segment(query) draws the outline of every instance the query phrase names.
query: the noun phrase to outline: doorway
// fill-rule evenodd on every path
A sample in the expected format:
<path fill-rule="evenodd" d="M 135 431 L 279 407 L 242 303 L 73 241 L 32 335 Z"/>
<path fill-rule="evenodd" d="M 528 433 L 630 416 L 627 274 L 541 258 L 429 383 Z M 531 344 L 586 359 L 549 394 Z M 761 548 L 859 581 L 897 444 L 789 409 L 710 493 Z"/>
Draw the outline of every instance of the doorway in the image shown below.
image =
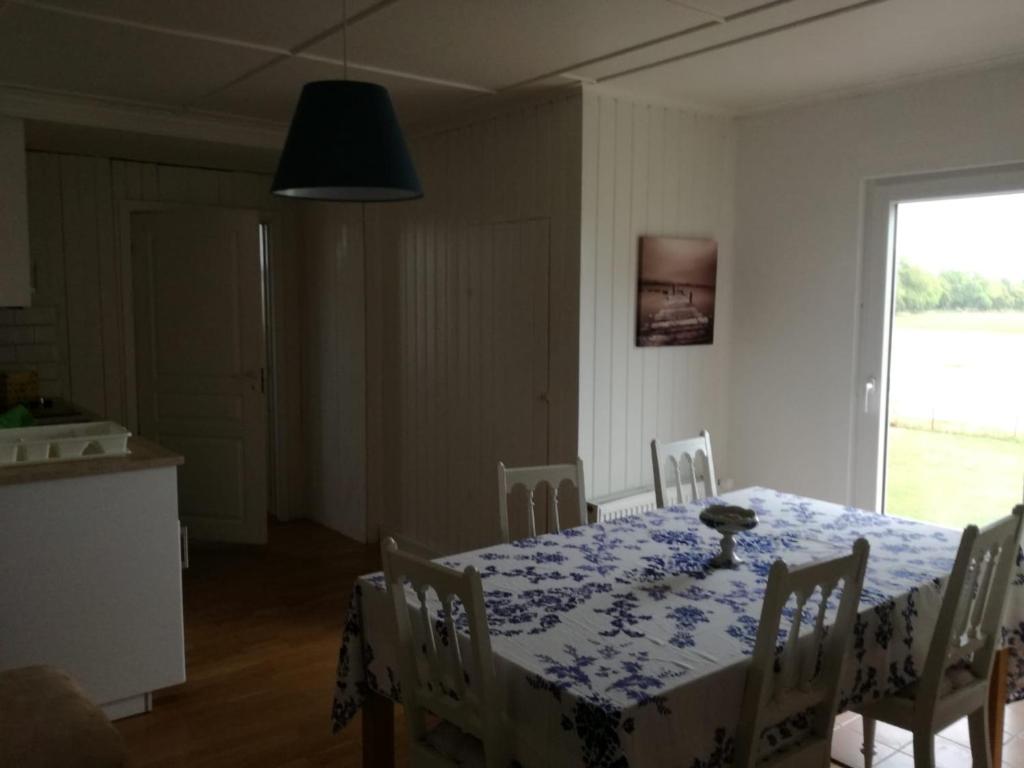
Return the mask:
<path fill-rule="evenodd" d="M 1024 495 L 1024 400 L 1020 383 L 1024 378 L 1024 172 L 1018 167 L 878 183 L 869 192 L 860 346 L 858 422 L 855 450 L 854 503 L 892 514 L 956 528 L 985 523 L 1006 514 Z"/>
<path fill-rule="evenodd" d="M 132 283 L 139 434 L 183 455 L 186 461 L 179 471 L 179 516 L 195 539 L 265 544 L 270 491 L 268 480 L 268 393 L 266 284 L 267 236 L 256 211 L 186 208 L 131 214 Z"/>

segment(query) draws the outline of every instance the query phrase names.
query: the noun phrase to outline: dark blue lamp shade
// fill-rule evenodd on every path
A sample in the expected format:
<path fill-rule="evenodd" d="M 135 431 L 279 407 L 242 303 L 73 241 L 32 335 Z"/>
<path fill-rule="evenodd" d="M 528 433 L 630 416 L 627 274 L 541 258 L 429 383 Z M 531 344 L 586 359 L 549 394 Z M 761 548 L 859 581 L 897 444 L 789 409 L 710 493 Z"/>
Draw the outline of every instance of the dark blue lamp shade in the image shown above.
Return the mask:
<path fill-rule="evenodd" d="M 422 189 L 397 119 L 387 89 L 375 84 L 348 80 L 310 82 L 303 87 L 273 182 L 272 193 L 288 197 L 319 200 L 376 202 L 408 200 L 422 197 Z"/>

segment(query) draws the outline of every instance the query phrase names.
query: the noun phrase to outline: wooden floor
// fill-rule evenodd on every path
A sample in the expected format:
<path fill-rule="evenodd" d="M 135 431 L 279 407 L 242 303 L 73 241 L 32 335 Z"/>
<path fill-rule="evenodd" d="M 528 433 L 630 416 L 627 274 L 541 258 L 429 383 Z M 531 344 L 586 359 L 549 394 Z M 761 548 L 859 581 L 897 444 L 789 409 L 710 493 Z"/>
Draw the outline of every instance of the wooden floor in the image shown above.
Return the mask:
<path fill-rule="evenodd" d="M 360 545 L 318 525 L 304 521 L 272 526 L 268 547 L 214 547 L 192 544 L 190 569 L 184 575 L 185 624 L 188 683 L 156 694 L 153 713 L 119 721 L 135 766 L 246 767 L 361 766 L 361 747 L 358 721 L 336 736 L 330 732 L 331 695 L 344 615 L 355 575 L 378 569 L 377 547 Z M 404 765 L 404 746 L 399 742 L 400 764 Z"/>

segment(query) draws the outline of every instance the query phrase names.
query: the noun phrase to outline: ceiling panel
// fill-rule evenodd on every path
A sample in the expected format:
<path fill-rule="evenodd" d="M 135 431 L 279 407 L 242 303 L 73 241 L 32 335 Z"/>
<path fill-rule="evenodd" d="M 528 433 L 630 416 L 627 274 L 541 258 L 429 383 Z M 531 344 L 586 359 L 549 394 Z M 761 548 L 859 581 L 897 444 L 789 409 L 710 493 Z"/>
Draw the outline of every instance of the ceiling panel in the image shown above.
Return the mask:
<path fill-rule="evenodd" d="M 176 38 L 143 30 L 115 26 L 11 4 L 0 12 L 0 82 L 49 90 L 97 95 L 112 98 L 171 105 L 183 104 L 232 79 L 267 59 L 266 53 L 201 41 Z"/>
<path fill-rule="evenodd" d="M 652 70 L 609 81 L 614 87 L 741 112 L 844 90 L 854 89 L 948 69 L 978 64 L 1024 53 L 1024 2 L 1013 0 L 893 0 L 874 6 Z"/>
<path fill-rule="evenodd" d="M 706 23 L 701 27 L 696 27 L 688 33 L 638 51 L 575 69 L 573 73 L 587 79 L 600 80 L 608 76 L 722 43 L 731 40 L 735 40 L 766 29 L 784 26 L 808 17 L 848 6 L 852 0 L 790 0 L 781 4 L 772 4 L 738 19 L 724 23 Z M 754 4 L 746 3 L 747 7 L 765 6 L 764 0 Z M 738 7 L 740 3 L 730 3 Z"/>
<path fill-rule="evenodd" d="M 290 58 L 196 104 L 196 108 L 282 122 L 289 121 L 303 84 L 314 80 L 342 78 L 342 68 L 333 64 L 297 58 Z M 441 86 L 421 83 L 391 76 L 383 76 L 350 68 L 349 78 L 375 82 L 386 87 L 390 92 L 401 122 L 408 124 L 422 120 L 469 102 L 476 94 Z"/>
<path fill-rule="evenodd" d="M 856 2 L 852 0 L 791 0 L 724 24 L 709 24 L 707 14 L 688 9 L 686 3 L 725 16 L 766 3 L 761 0 L 395 0 L 350 29 L 351 58 L 366 65 L 495 90 L 536 78 L 536 88 L 566 83 L 565 79 L 540 76 L 572 67 L 571 74 L 608 83 L 620 90 L 740 112 L 1024 53 L 1024 0 L 891 0 L 724 49 L 616 78 L 621 72 Z M 0 83 L 174 106 L 197 104 L 200 108 L 279 121 L 288 120 L 303 82 L 340 76 L 340 67 L 329 61 L 288 59 L 224 90 L 225 85 L 274 58 L 272 53 L 226 42 L 233 39 L 284 49 L 339 22 L 341 0 L 40 0 L 0 0 Z M 391 90 L 402 118 L 406 123 L 439 118 L 467 104 L 487 103 L 491 96 L 353 67 L 352 76 L 382 83 Z M 584 67 L 575 64 L 702 24 L 701 31 Z M 224 39 L 223 43 L 87 18 L 84 12 Z M 337 33 L 314 47 L 309 54 L 340 60 L 343 48 Z M 381 0 L 349 0 L 349 14 L 378 5 Z M 46 10 L 54 4 L 79 14 Z"/>
<path fill-rule="evenodd" d="M 350 59 L 368 64 L 496 89 L 680 29 L 706 22 L 707 16 L 662 0 L 633 0 L 615 3 L 590 0 L 444 0 L 400 0 L 349 30 Z M 310 50 L 324 56 L 341 57 L 341 36 L 332 37 Z"/>
<path fill-rule="evenodd" d="M 771 0 L 667 0 L 665 1 L 690 8 L 702 10 L 719 17 L 724 17 L 752 9 L 766 4 Z"/>
<path fill-rule="evenodd" d="M 47 0 L 47 4 L 72 11 L 118 18 L 133 22 L 288 49 L 342 20 L 341 0 L 264 0 L 260 2 L 231 0 Z M 351 16 L 372 5 L 377 0 L 348 0 L 348 11 Z"/>

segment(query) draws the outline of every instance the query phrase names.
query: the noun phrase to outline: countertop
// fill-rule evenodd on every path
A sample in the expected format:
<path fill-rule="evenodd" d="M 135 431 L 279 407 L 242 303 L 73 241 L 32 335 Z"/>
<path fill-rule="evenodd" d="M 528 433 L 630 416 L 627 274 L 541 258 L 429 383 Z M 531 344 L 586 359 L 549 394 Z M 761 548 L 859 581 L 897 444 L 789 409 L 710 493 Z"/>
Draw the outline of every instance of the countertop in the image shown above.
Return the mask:
<path fill-rule="evenodd" d="M 128 440 L 129 455 L 59 461 L 42 462 L 33 464 L 12 464 L 0 466 L 0 486 L 7 485 L 37 482 L 176 466 L 185 463 L 182 456 L 142 438 L 133 436 Z"/>

